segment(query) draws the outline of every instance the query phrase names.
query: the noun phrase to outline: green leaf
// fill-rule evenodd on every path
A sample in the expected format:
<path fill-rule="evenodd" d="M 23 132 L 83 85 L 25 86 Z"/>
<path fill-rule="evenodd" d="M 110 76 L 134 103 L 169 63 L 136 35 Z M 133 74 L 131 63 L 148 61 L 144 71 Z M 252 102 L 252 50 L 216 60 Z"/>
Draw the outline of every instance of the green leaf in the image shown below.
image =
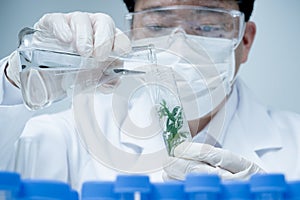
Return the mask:
<path fill-rule="evenodd" d="M 166 117 L 164 136 L 163 136 L 169 153 L 171 153 L 173 148 L 182 142 L 182 138 L 186 138 L 186 134 L 185 136 L 184 133 L 180 132 L 180 130 L 183 126 L 183 118 L 182 109 L 180 106 L 176 106 L 170 111 L 165 100 L 161 100 L 163 101 L 160 103 L 160 107 L 158 110 L 160 118 Z"/>

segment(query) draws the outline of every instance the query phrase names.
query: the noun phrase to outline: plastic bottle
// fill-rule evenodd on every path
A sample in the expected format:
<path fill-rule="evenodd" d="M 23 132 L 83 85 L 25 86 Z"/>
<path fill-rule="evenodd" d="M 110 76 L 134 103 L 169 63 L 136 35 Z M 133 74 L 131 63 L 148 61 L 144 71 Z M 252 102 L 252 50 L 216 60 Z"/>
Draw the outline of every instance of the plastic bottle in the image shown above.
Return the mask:
<path fill-rule="evenodd" d="M 16 198 L 20 189 L 21 185 L 20 175 L 16 173 L 10 172 L 0 172 L 0 199 L 11 200 L 17 199 Z"/>
<path fill-rule="evenodd" d="M 283 200 L 284 198 L 285 193 L 287 189 L 287 185 L 283 174 L 255 174 L 257 175 L 253 175 L 250 179 L 250 188 L 255 200 Z"/>
<path fill-rule="evenodd" d="M 157 183 L 153 183 L 150 197 L 151 200 L 180 200 L 187 199 L 187 197 L 184 191 L 184 183 L 182 182 L 172 181 L 169 182 Z"/>
<path fill-rule="evenodd" d="M 37 47 L 34 42 L 36 38 L 52 41 L 54 38 L 42 30 L 38 30 L 28 27 L 26 27 L 19 31 L 19 43 L 18 52 L 21 66 L 20 75 L 21 90 L 24 102 L 26 107 L 32 110 L 39 110 L 49 106 L 54 103 L 64 100 L 69 101 L 73 94 L 75 87 L 77 92 L 83 92 L 87 90 L 94 89 L 99 86 L 117 78 L 131 74 L 129 70 L 124 71 L 123 63 L 129 60 L 133 62 L 139 63 L 138 65 L 148 64 L 153 63 L 153 59 L 155 59 L 155 55 L 151 45 L 132 47 L 130 52 L 122 53 L 112 52 L 105 61 L 100 61 L 92 57 L 80 56 L 73 51 L 71 46 L 64 51 L 60 51 L 48 45 Z M 115 69 L 113 70 L 108 70 L 103 73 L 103 69 Z"/>
<path fill-rule="evenodd" d="M 236 181 L 227 181 L 222 183 L 222 199 L 225 200 L 251 200 L 252 198 L 250 190 L 250 185 L 248 182 Z"/>
<path fill-rule="evenodd" d="M 287 188 L 288 186 L 286 197 L 287 200 L 300 200 L 300 180 L 296 180 L 298 181 L 290 181 L 286 184 L 288 184 Z"/>
<path fill-rule="evenodd" d="M 106 181 L 88 181 L 90 182 L 85 182 L 82 187 L 81 198 L 81 200 L 90 200 L 94 199 L 101 200 L 115 200 L 119 199 L 119 195 L 114 192 L 114 182 Z"/>
<path fill-rule="evenodd" d="M 149 195 L 151 190 L 151 184 L 149 180 L 149 177 L 145 175 L 119 175 L 116 180 L 115 183 L 114 191 L 118 194 L 120 195 L 120 199 L 125 200 L 144 200 L 149 199 Z"/>
<path fill-rule="evenodd" d="M 74 195 L 74 191 L 71 190 L 68 184 L 62 182 L 56 181 L 36 180 L 24 180 L 22 183 L 22 187 L 21 192 L 19 198 L 21 200 L 35 200 L 39 199 L 56 200 L 68 200 L 73 199 L 71 200 L 76 200 L 76 195 Z"/>
<path fill-rule="evenodd" d="M 210 174 L 189 174 L 191 175 L 187 175 L 185 182 L 185 192 L 187 193 L 188 197 L 189 200 L 194 200 L 198 199 L 205 200 L 218 200 L 220 199 L 221 185 L 220 179 L 218 175 Z"/>
<path fill-rule="evenodd" d="M 77 191 L 73 190 L 71 190 L 71 192 L 70 197 L 71 195 L 70 200 L 79 200 L 79 196 Z"/>

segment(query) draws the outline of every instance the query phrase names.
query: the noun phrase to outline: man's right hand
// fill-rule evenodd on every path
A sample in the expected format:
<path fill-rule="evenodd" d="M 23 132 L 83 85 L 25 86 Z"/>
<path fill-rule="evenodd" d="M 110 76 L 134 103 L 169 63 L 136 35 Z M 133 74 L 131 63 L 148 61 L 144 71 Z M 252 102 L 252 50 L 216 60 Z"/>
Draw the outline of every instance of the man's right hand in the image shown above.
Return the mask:
<path fill-rule="evenodd" d="M 43 32 L 43 38 L 35 38 L 34 42 L 35 46 L 49 47 L 50 48 L 54 47 L 64 51 L 73 52 L 83 56 L 90 56 L 100 60 L 105 60 L 112 50 L 118 53 L 127 52 L 130 50 L 130 41 L 126 35 L 116 28 L 114 22 L 110 16 L 102 13 L 92 13 L 74 12 L 65 14 L 60 13 L 46 14 L 34 25 L 34 28 Z M 18 60 L 15 52 L 9 56 L 8 65 L 6 69 L 6 75 L 9 81 L 20 87 L 19 68 Z"/>
<path fill-rule="evenodd" d="M 101 60 L 105 59 L 109 54 L 113 50 L 119 52 L 127 51 L 130 46 L 130 41 L 120 30 L 116 29 L 114 22 L 111 17 L 105 14 L 101 13 L 95 13 L 95 14 L 79 12 L 72 12 L 74 13 L 63 14 L 59 13 L 49 14 L 44 15 L 34 26 L 34 28 L 42 31 L 49 34 L 49 38 L 56 38 L 48 42 L 59 44 L 63 48 L 67 46 L 73 48 L 72 50 L 80 55 L 85 56 L 91 56 Z"/>

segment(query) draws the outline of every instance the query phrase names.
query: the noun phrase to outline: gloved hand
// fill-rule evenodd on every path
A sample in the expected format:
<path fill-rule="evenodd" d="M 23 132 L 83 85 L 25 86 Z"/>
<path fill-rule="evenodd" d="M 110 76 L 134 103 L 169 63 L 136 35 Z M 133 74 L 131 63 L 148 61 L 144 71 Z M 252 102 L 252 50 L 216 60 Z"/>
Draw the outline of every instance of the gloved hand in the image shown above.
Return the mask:
<path fill-rule="evenodd" d="M 112 50 L 118 53 L 128 52 L 130 49 L 130 42 L 126 35 L 116 28 L 112 18 L 105 14 L 101 13 L 91 14 L 92 13 L 75 12 L 71 13 L 65 14 L 60 13 L 46 14 L 34 25 L 34 28 L 43 31 L 42 37 L 34 37 L 34 45 L 42 47 L 77 53 L 83 56 L 92 56 L 99 60 L 104 60 Z M 20 86 L 19 70 L 18 59 L 15 52 L 9 56 L 8 63 L 5 74 L 10 82 L 14 82 L 17 86 Z"/>
<path fill-rule="evenodd" d="M 164 167 L 164 171 L 163 178 L 166 180 L 171 179 L 184 180 L 187 174 L 192 173 L 206 173 L 215 174 L 219 175 L 222 179 L 226 180 L 237 179 L 248 179 L 252 175 L 256 173 L 264 173 L 264 170 L 254 163 L 225 149 L 217 148 L 208 144 L 187 142 L 183 142 L 174 149 L 174 157 L 169 157 L 168 164 Z"/>

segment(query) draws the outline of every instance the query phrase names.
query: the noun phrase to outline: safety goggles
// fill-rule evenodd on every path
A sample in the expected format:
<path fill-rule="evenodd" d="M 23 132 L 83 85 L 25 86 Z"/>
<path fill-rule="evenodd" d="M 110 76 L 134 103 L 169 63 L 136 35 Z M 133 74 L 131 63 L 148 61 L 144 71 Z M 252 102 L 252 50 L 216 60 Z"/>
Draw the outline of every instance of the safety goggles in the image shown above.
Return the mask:
<path fill-rule="evenodd" d="M 171 34 L 174 30 L 179 29 L 184 30 L 188 34 L 212 38 L 221 38 L 232 39 L 236 45 L 238 44 L 243 36 L 245 27 L 244 13 L 236 10 L 229 10 L 195 6 L 177 5 L 179 6 L 173 6 L 157 8 L 130 13 L 126 15 L 127 27 L 131 29 L 132 39 L 140 39 L 152 37 L 157 37 Z"/>

